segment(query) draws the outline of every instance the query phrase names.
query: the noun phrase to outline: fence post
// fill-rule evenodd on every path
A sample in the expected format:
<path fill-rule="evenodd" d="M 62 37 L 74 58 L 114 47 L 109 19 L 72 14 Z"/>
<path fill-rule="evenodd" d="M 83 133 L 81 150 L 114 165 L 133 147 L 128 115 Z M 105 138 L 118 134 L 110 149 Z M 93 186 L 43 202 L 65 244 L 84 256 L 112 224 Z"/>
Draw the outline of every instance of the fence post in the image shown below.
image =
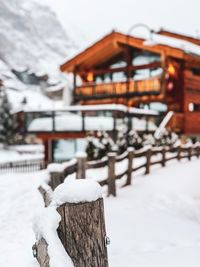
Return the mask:
<path fill-rule="evenodd" d="M 200 147 L 198 143 L 196 147 L 196 153 L 198 159 L 200 156 Z"/>
<path fill-rule="evenodd" d="M 49 183 L 48 183 L 52 190 L 53 190 L 59 185 L 64 182 L 64 177 L 65 179 L 63 172 L 50 172 L 50 179 Z"/>
<path fill-rule="evenodd" d="M 108 260 L 106 244 L 106 236 L 104 214 L 104 208 L 103 199 L 101 198 L 96 201 L 76 204 L 70 203 L 66 203 L 57 209 L 61 216 L 61 221 L 59 225 L 58 232 L 59 237 L 67 252 L 73 262 L 75 267 L 108 267 Z"/>
<path fill-rule="evenodd" d="M 162 167 L 165 167 L 166 165 L 166 151 L 165 147 L 163 147 L 162 152 Z"/>
<path fill-rule="evenodd" d="M 86 177 L 86 164 L 87 154 L 84 152 L 80 152 L 82 153 L 77 153 L 76 157 L 77 159 L 77 168 L 76 179 L 85 179 Z"/>
<path fill-rule="evenodd" d="M 146 169 L 145 174 L 149 174 L 150 172 L 151 158 L 152 152 L 151 148 L 149 148 L 146 153 Z"/>
<path fill-rule="evenodd" d="M 116 196 L 116 187 L 115 170 L 115 165 L 116 157 L 116 153 L 108 153 L 108 196 L 113 195 L 111 196 Z"/>
<path fill-rule="evenodd" d="M 191 161 L 192 153 L 192 146 L 191 144 L 188 148 L 188 160 Z"/>
<path fill-rule="evenodd" d="M 133 166 L 134 152 L 134 148 L 130 147 L 128 149 L 128 166 L 127 175 L 127 179 L 125 185 L 125 186 L 130 185 L 131 185 L 132 177 Z"/>
<path fill-rule="evenodd" d="M 178 146 L 177 149 L 177 158 L 179 162 L 181 159 L 181 146 Z"/>

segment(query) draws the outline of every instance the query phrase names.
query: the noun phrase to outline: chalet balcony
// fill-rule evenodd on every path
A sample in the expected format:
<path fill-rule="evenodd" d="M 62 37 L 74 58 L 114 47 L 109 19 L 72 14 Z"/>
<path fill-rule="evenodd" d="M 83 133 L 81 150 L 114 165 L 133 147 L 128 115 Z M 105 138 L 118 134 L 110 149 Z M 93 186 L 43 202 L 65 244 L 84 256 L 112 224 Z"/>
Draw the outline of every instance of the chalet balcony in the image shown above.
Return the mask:
<path fill-rule="evenodd" d="M 84 100 L 99 99 L 114 98 L 118 98 L 122 97 L 125 98 L 141 96 L 149 96 L 158 95 L 161 93 L 162 83 L 162 75 L 150 78 L 141 80 L 132 80 L 120 82 L 100 83 L 102 84 L 93 83 L 89 83 L 75 88 L 75 100 L 77 101 Z"/>

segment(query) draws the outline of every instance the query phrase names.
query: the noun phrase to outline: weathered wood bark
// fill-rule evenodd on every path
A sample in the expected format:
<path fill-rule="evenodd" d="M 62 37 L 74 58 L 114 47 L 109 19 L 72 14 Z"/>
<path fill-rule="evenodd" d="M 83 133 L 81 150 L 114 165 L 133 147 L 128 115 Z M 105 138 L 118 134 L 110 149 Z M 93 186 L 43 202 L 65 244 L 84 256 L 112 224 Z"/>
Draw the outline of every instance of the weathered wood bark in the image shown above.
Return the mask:
<path fill-rule="evenodd" d="M 76 178 L 79 179 L 85 179 L 86 177 L 86 155 L 80 155 L 82 156 L 77 156 L 77 171 Z"/>
<path fill-rule="evenodd" d="M 48 245 L 46 241 L 42 238 L 39 242 L 34 245 L 32 249 L 33 249 L 33 253 L 37 260 L 40 265 L 40 267 L 48 267 L 50 266 L 49 263 L 48 249 Z"/>
<path fill-rule="evenodd" d="M 165 167 L 166 165 L 166 151 L 165 147 L 163 147 L 162 152 L 162 167 Z"/>
<path fill-rule="evenodd" d="M 128 147 L 128 166 L 127 175 L 127 179 L 125 185 L 125 186 L 130 185 L 131 185 L 132 180 L 133 168 L 134 151 L 134 150 L 131 146 L 129 149 Z"/>
<path fill-rule="evenodd" d="M 91 202 L 81 203 L 75 204 L 67 203 L 59 207 L 58 210 L 62 218 L 58 230 L 58 234 L 67 252 L 71 258 L 73 262 L 75 267 L 108 267 L 108 262 L 107 249 L 105 243 L 106 232 L 105 229 L 104 212 L 103 199 L 98 199 L 97 201 Z"/>
<path fill-rule="evenodd" d="M 152 153 L 151 149 L 148 149 L 146 155 L 146 169 L 145 174 L 149 174 L 150 172 L 151 158 Z"/>
<path fill-rule="evenodd" d="M 117 153 L 108 153 L 108 196 L 113 195 L 111 196 L 116 196 L 116 187 L 115 170 L 116 154 Z"/>
<path fill-rule="evenodd" d="M 45 207 L 48 207 L 51 201 L 51 197 L 49 193 L 43 188 L 40 186 L 38 189 L 42 196 L 44 201 Z"/>
<path fill-rule="evenodd" d="M 53 191 L 58 185 L 59 185 L 64 182 L 64 177 L 65 179 L 63 172 L 51 172 L 50 174 L 50 178 L 49 185 Z"/>

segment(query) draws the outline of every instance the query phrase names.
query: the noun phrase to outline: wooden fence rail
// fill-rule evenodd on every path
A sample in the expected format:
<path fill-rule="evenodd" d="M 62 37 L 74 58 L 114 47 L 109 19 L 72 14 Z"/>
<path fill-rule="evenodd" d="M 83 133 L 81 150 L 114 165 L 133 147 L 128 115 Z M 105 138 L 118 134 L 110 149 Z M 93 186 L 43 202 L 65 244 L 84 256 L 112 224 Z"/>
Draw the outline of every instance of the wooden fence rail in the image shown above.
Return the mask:
<path fill-rule="evenodd" d="M 151 147 L 142 149 L 138 151 L 134 151 L 133 148 L 129 148 L 129 150 L 118 156 L 112 153 L 109 154 L 101 160 L 89 162 L 86 162 L 86 155 L 79 156 L 74 164 L 68 166 L 59 174 L 51 173 L 50 185 L 53 189 L 61 183 L 62 183 L 67 176 L 71 174 L 76 173 L 76 178 L 80 179 L 88 177 L 86 176 L 87 170 L 92 169 L 98 169 L 106 167 L 108 168 L 107 174 L 107 178 L 98 180 L 101 186 L 108 185 L 108 195 L 116 196 L 116 189 L 115 180 L 120 179 L 126 175 L 127 177 L 125 184 L 125 186 L 130 185 L 132 182 L 133 173 L 143 168 L 146 175 L 151 172 L 151 166 L 158 165 L 165 167 L 167 162 L 177 159 L 179 162 L 181 159 L 188 158 L 189 161 L 193 156 L 200 157 L 200 146 L 197 142 L 197 144 L 184 146 L 170 147 Z M 115 165 L 127 159 L 127 169 L 120 173 L 116 174 L 116 166 Z M 136 167 L 134 163 L 138 158 L 144 158 L 145 162 Z M 154 157 L 159 155 L 159 159 L 154 159 Z"/>

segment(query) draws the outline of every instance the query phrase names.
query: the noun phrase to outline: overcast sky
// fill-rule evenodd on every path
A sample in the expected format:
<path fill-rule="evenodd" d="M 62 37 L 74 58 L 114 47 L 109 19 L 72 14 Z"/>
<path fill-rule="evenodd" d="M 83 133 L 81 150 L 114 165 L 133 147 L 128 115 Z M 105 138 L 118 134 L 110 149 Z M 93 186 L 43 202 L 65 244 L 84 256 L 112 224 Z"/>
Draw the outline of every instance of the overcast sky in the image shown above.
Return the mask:
<path fill-rule="evenodd" d="M 186 33 L 195 36 L 200 35 L 200 0 L 114 0 L 46 0 L 48 3 L 56 13 L 59 19 L 66 30 L 66 31 L 75 36 L 76 41 L 79 40 L 79 37 L 84 38 L 86 43 L 91 43 L 102 37 L 104 34 L 108 33 L 113 29 L 127 33 L 131 26 L 140 22 L 147 24 L 151 27 L 157 29 L 162 27 L 182 33 Z"/>

